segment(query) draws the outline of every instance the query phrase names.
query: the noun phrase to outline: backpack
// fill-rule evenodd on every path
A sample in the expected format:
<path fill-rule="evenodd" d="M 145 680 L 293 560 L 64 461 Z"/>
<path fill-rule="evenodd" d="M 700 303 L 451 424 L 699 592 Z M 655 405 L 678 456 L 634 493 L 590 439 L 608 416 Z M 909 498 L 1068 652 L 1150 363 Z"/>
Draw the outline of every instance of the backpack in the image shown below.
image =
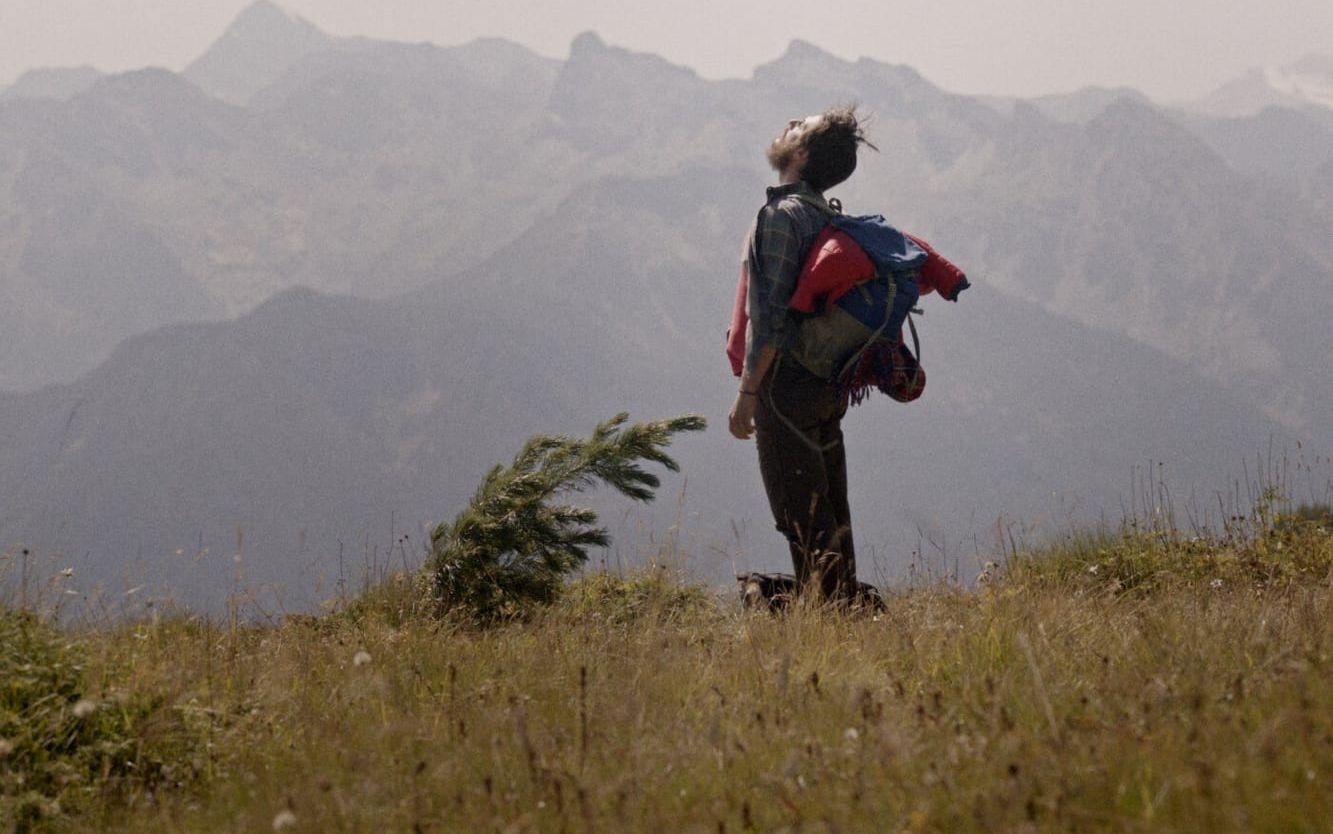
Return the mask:
<path fill-rule="evenodd" d="M 826 379 L 834 379 L 850 404 L 858 404 L 875 387 L 899 402 L 911 402 L 922 394 L 926 377 L 919 363 L 920 343 L 907 298 L 937 291 L 945 300 L 956 302 L 960 293 L 971 286 L 965 274 L 919 237 L 898 232 L 878 215 L 854 218 L 842 216 L 840 203 L 834 199 L 825 204 L 806 200 L 826 215 L 830 222 L 810 247 L 790 303 L 790 313 L 800 321 L 801 343 L 796 349 L 802 365 Z M 727 354 L 734 376 L 742 374 L 747 324 L 745 305 L 749 277 L 742 263 L 730 329 L 726 332 Z M 870 283 L 892 277 L 895 305 L 886 303 L 889 286 Z M 926 254 L 912 289 L 909 274 L 920 257 L 916 249 Z M 913 349 L 907 349 L 900 329 L 904 318 L 913 338 Z M 842 300 L 854 287 L 861 297 Z M 856 238 L 866 241 L 868 251 Z"/>
<path fill-rule="evenodd" d="M 915 340 L 916 328 L 907 321 L 921 293 L 917 277 L 930 256 L 928 250 L 887 223 L 881 215 L 847 216 L 835 211 L 828 216 L 830 225 L 812 247 L 798 283 L 798 296 L 809 296 L 812 284 L 830 288 L 823 309 L 809 311 L 801 320 L 792 357 L 813 374 L 835 383 L 851 405 L 861 402 L 873 385 L 903 403 L 918 398 L 924 386 L 924 375 L 916 356 L 903 344 L 901 332 L 907 322 Z M 820 262 L 827 251 L 837 254 Z"/>

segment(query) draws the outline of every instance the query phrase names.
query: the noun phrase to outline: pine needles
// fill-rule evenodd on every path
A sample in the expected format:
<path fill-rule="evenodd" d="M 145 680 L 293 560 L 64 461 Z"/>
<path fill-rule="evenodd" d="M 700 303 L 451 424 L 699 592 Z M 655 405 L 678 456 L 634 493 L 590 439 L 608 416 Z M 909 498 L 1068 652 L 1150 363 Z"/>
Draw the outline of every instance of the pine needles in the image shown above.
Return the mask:
<path fill-rule="evenodd" d="M 593 510 L 555 502 L 560 496 L 604 484 L 636 501 L 651 502 L 660 479 L 640 466 L 642 462 L 656 463 L 673 472 L 679 465 L 663 451 L 677 433 L 704 430 L 707 421 L 696 415 L 626 425 L 629 415 L 622 413 L 597 426 L 588 440 L 559 435 L 537 435 L 528 440 L 508 467 L 498 465 L 488 473 L 468 506 L 450 523 L 440 525 L 432 532 L 432 552 L 425 575 L 435 611 L 459 614 L 477 622 L 492 622 L 553 600 L 565 577 L 587 561 L 587 548 L 607 546 L 610 539 Z"/>

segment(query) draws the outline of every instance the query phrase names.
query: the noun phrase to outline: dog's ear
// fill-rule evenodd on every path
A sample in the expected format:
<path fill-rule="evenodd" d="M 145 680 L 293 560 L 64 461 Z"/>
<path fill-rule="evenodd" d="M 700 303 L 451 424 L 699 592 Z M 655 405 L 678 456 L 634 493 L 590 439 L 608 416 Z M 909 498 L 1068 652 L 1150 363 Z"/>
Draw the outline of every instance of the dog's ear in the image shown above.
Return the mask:
<path fill-rule="evenodd" d="M 753 574 L 749 574 L 737 577 L 740 590 L 742 605 L 745 610 L 767 610 L 771 604 L 758 577 Z"/>

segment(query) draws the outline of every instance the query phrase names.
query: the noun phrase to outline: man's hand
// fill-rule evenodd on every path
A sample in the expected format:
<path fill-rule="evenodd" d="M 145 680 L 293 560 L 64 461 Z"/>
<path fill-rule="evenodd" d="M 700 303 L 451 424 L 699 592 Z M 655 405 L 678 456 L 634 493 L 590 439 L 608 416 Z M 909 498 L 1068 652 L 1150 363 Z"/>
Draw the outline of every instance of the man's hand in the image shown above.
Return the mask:
<path fill-rule="evenodd" d="M 752 366 L 747 362 L 740 379 L 740 388 L 729 416 L 729 429 L 732 435 L 739 439 L 749 439 L 754 432 L 754 417 L 758 393 L 762 383 L 776 359 L 778 351 L 774 345 L 764 345 L 758 352 Z"/>
<path fill-rule="evenodd" d="M 754 415 L 758 395 L 739 392 L 729 414 L 729 430 L 734 437 L 744 440 L 749 439 L 754 431 Z"/>

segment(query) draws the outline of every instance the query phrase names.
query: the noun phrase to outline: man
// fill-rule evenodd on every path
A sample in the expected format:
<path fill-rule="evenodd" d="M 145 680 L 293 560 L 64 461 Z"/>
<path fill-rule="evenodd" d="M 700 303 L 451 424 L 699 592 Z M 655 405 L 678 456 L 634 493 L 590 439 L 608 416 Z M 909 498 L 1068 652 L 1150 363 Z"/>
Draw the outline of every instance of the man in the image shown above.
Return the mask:
<path fill-rule="evenodd" d="M 745 303 L 749 321 L 739 390 L 729 416 L 729 431 L 740 440 L 756 436 L 761 475 L 778 530 L 788 539 L 800 591 L 817 590 L 826 598 L 841 604 L 852 600 L 858 587 L 847 493 L 846 459 L 840 423 L 847 406 L 831 381 L 814 374 L 799 361 L 819 347 L 803 343 L 802 324 L 789 316 L 788 305 L 807 253 L 835 209 L 823 198 L 823 192 L 847 179 L 855 169 L 859 144 L 868 144 L 858 123 L 854 107 L 843 107 L 791 122 L 766 150 L 767 159 L 779 175 L 779 185 L 767 189 L 767 201 L 748 234 L 744 267 L 749 280 Z"/>

